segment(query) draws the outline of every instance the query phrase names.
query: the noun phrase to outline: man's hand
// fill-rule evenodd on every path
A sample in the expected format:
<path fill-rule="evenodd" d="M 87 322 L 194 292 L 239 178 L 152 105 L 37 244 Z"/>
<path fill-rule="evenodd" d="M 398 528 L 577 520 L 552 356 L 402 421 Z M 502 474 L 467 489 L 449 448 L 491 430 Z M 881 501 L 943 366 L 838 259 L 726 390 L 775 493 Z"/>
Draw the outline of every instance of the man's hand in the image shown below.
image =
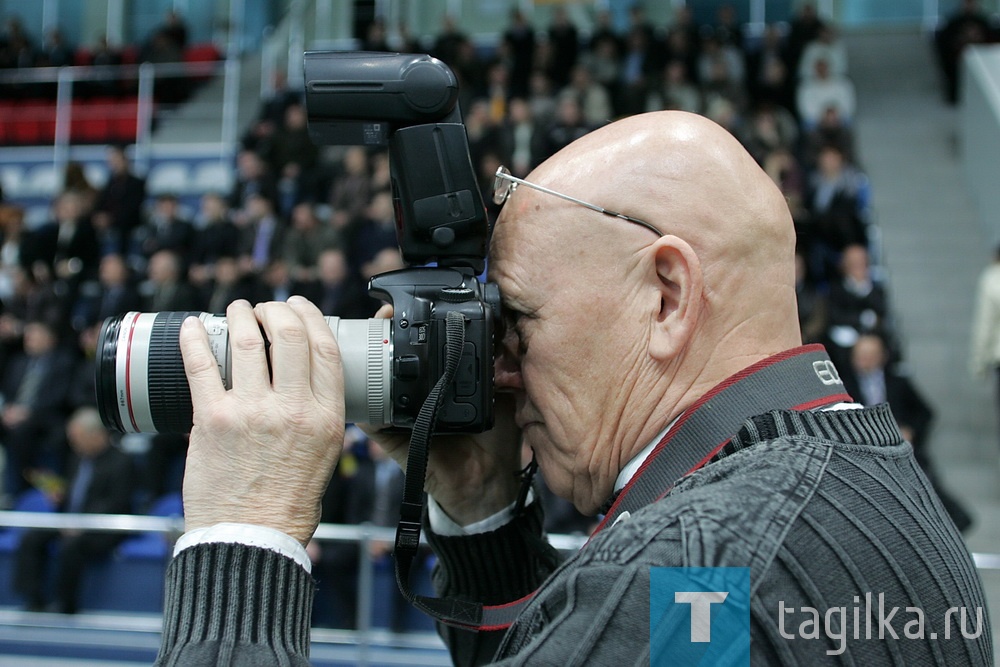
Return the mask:
<path fill-rule="evenodd" d="M 343 375 L 339 347 L 320 310 L 301 297 L 291 297 L 287 303 L 264 303 L 252 309 L 246 301 L 233 302 L 227 311 L 232 359 L 232 390 L 225 390 L 202 323 L 195 318 L 187 318 L 180 331 L 180 344 L 191 391 L 194 414 L 183 491 L 187 531 L 224 522 L 249 523 L 277 529 L 307 545 L 320 519 L 320 501 L 343 448 L 344 426 Z M 270 344 L 270 375 L 261 326 Z"/>
<path fill-rule="evenodd" d="M 425 489 L 455 522 L 464 526 L 488 517 L 508 506 L 517 499 L 521 481 L 518 473 L 523 467 L 521 459 L 520 433 L 514 422 L 514 401 L 510 395 L 502 394 L 496 396 L 495 411 L 495 427 L 490 431 L 482 434 L 437 436 L 432 440 L 428 462 Z M 384 434 L 367 426 L 362 426 L 366 433 L 405 470 L 410 434 Z M 375 317 L 392 317 L 392 306 L 384 306 Z"/>

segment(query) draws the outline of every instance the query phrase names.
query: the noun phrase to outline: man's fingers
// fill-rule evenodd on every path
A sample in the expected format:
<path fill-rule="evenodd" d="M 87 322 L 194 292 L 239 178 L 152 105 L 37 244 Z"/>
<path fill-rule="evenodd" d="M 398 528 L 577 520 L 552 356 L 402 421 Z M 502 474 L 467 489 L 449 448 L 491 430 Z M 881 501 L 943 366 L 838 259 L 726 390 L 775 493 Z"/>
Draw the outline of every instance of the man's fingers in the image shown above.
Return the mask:
<path fill-rule="evenodd" d="M 374 319 L 391 319 L 393 315 L 394 311 L 392 304 L 383 304 L 374 315 Z"/>
<path fill-rule="evenodd" d="M 287 303 L 271 302 L 264 304 L 258 304 L 255 309 L 258 318 L 270 343 L 270 350 L 272 385 L 275 391 L 303 398 L 310 392 L 311 380 L 309 340 L 304 322 Z"/>
<path fill-rule="evenodd" d="M 257 319 L 250 304 L 244 300 L 232 302 L 227 309 L 227 320 L 229 332 L 232 363 L 231 372 L 232 386 L 238 393 L 262 395 L 270 386 L 264 342 Z"/>
<path fill-rule="evenodd" d="M 208 405 L 222 398 L 226 394 L 217 362 L 210 349 L 207 333 L 202 322 L 196 317 L 192 316 L 185 319 L 179 332 L 179 342 L 185 370 L 188 380 L 193 406 Z"/>
<path fill-rule="evenodd" d="M 304 323 L 307 332 L 311 358 L 310 381 L 313 394 L 319 401 L 329 404 L 337 403 L 344 404 L 344 380 L 339 345 L 327 322 L 318 308 L 303 297 L 293 296 L 288 300 L 288 304 Z"/>

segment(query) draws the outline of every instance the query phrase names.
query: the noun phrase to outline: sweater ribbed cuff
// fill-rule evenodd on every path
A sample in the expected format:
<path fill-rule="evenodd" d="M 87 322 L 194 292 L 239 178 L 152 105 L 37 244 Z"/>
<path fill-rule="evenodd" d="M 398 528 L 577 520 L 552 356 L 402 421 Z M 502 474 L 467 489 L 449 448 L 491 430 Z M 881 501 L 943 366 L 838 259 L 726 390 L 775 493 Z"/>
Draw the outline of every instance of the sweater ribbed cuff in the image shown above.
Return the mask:
<path fill-rule="evenodd" d="M 253 644 L 266 646 L 279 655 L 300 656 L 305 661 L 309 656 L 311 611 L 315 586 L 310 575 L 293 560 L 268 549 L 230 543 L 211 543 L 190 547 L 177 555 L 167 568 L 163 634 L 159 662 L 171 664 L 170 654 L 177 648 L 214 644 L 220 654 L 230 653 L 235 646 Z"/>
<path fill-rule="evenodd" d="M 522 515 L 493 531 L 467 536 L 441 536 L 428 529 L 426 533 L 428 541 L 438 557 L 438 565 L 434 573 L 434 584 L 441 597 L 455 597 L 490 605 L 501 604 L 519 599 L 537 589 L 558 564 L 559 554 L 542 537 L 543 512 L 540 503 L 536 502 L 527 507 Z"/>

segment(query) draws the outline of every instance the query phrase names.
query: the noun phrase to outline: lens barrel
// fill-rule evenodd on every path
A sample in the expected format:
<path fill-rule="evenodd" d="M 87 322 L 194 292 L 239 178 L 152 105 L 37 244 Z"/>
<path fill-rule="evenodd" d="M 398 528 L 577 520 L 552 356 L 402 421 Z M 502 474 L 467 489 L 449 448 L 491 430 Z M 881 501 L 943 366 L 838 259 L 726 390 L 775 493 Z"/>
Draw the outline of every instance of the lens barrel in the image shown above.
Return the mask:
<path fill-rule="evenodd" d="M 105 320 L 100 332 L 96 376 L 98 406 L 103 422 L 108 428 L 123 432 L 168 433 L 188 433 L 192 426 L 192 402 L 179 345 L 179 333 L 182 322 L 189 316 L 199 317 L 207 329 L 210 347 L 218 363 L 225 387 L 231 387 L 230 352 L 227 321 L 223 316 L 194 312 L 129 313 Z M 328 316 L 327 321 L 339 343 L 343 363 L 347 422 L 369 423 L 378 425 L 391 423 L 391 321 L 385 319 L 349 320 Z"/>

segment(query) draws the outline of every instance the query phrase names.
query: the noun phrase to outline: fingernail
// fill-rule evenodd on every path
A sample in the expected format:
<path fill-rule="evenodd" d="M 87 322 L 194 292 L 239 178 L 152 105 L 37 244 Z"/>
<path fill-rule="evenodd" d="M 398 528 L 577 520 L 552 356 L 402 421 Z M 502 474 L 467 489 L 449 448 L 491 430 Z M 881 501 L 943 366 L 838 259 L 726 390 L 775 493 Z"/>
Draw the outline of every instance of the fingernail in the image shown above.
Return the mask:
<path fill-rule="evenodd" d="M 182 324 L 182 328 L 190 329 L 196 327 L 199 322 L 199 318 L 195 316 L 188 316 L 183 320 Z"/>
<path fill-rule="evenodd" d="M 292 305 L 297 304 L 301 304 L 306 302 L 305 298 L 299 295 L 292 295 L 287 299 L 287 303 Z"/>

